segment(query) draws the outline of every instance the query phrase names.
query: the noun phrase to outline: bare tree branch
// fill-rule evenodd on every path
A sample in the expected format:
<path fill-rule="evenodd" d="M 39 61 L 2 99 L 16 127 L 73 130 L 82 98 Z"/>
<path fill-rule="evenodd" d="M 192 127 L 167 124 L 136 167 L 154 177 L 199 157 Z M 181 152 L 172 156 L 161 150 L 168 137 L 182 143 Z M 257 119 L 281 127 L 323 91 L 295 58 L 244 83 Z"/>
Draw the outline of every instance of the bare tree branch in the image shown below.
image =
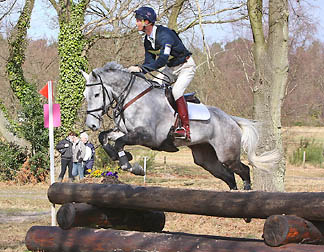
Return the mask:
<path fill-rule="evenodd" d="M 0 20 L 0 22 L 7 16 L 11 13 L 17 1 L 18 0 L 13 0 L 15 1 L 11 4 L 10 5 L 8 9 L 6 10 L 5 9 L 7 8 L 0 7 L 4 10 L 6 11 L 4 13 L 1 13 Z M 2 2 L 6 1 L 4 0 L 5 1 L 0 1 Z"/>

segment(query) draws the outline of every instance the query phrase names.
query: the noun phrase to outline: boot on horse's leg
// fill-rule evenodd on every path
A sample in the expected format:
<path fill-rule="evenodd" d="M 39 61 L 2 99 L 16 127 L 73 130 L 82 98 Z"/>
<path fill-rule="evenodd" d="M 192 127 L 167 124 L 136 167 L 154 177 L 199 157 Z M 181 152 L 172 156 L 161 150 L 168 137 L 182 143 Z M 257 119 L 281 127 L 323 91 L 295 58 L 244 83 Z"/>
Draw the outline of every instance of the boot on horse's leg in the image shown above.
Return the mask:
<path fill-rule="evenodd" d="M 176 128 L 174 134 L 175 138 L 180 138 L 189 141 L 191 140 L 190 135 L 190 131 L 189 120 L 187 104 L 185 100 L 184 96 L 182 96 L 176 100 L 176 102 L 179 118 L 180 118 L 182 127 L 180 127 Z"/>

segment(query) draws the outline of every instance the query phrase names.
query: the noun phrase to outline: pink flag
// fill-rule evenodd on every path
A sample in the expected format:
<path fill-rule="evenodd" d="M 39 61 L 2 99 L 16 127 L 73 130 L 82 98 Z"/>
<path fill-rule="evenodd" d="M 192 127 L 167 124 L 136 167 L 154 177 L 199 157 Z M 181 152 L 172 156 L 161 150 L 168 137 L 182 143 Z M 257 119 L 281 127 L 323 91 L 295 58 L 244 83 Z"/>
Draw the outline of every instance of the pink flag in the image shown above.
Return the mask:
<path fill-rule="evenodd" d="M 60 104 L 53 104 L 53 126 L 56 127 L 60 127 L 61 125 Z M 45 128 L 49 128 L 49 106 L 48 104 L 44 104 L 43 106 L 44 110 L 44 126 Z"/>

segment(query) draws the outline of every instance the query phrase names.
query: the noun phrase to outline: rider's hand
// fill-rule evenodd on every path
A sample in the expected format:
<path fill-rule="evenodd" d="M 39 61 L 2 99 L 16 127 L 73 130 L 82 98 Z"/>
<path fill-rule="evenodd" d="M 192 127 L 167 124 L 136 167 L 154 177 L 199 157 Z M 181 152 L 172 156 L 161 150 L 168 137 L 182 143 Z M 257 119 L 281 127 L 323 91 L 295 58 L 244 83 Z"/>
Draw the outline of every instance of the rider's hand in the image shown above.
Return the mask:
<path fill-rule="evenodd" d="M 134 73 L 138 72 L 142 72 L 142 69 L 138 66 L 132 66 L 128 67 L 128 69 L 129 72 L 134 72 Z"/>

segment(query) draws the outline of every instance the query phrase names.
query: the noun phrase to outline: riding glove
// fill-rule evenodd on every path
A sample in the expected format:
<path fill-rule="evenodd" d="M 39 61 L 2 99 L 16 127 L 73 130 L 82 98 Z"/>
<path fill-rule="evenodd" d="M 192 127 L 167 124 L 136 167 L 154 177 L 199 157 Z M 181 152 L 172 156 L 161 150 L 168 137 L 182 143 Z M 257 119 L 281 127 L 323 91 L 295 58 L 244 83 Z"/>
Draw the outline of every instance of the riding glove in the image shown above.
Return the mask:
<path fill-rule="evenodd" d="M 128 71 L 131 72 L 142 72 L 142 69 L 138 66 L 130 66 L 129 68 L 128 66 Z"/>

